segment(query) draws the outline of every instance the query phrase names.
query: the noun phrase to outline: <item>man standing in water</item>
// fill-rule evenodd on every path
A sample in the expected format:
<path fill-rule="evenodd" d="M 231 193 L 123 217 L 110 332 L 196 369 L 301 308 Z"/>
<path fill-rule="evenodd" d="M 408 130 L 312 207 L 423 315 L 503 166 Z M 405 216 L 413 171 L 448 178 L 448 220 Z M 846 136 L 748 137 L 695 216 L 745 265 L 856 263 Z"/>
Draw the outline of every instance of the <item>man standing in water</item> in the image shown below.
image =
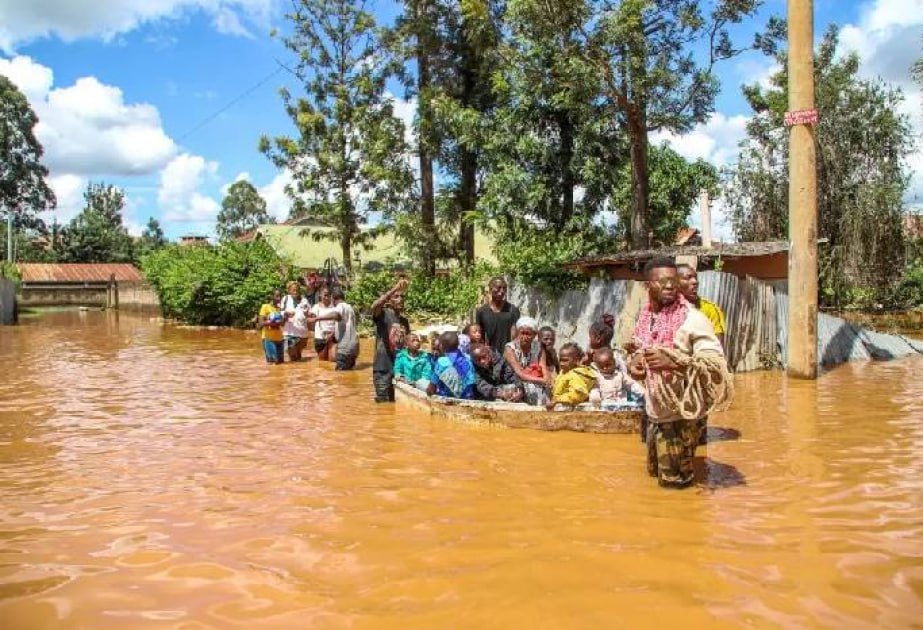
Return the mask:
<path fill-rule="evenodd" d="M 403 316 L 404 302 L 404 293 L 409 282 L 402 277 L 392 288 L 377 299 L 371 307 L 372 316 L 376 331 L 376 347 L 373 365 L 373 381 L 375 389 L 375 402 L 394 402 L 393 372 L 396 350 L 391 343 L 391 328 L 395 323 L 404 326 L 405 332 L 409 332 L 409 321 Z"/>
<path fill-rule="evenodd" d="M 520 311 L 516 306 L 509 303 L 506 299 L 508 285 L 502 277 L 493 277 L 489 282 L 490 301 L 477 309 L 475 321 L 480 327 L 486 342 L 493 350 L 501 354 L 504 352 L 505 347 L 515 336 L 515 324 L 520 317 Z"/>
<path fill-rule="evenodd" d="M 698 439 L 698 422 L 712 410 L 730 400 L 730 384 L 722 348 L 708 319 L 698 310 L 692 307 L 679 291 L 676 267 L 671 259 L 659 258 L 650 261 L 644 268 L 649 300 L 642 308 L 634 333 L 629 371 L 635 380 L 644 381 L 646 392 L 646 410 L 650 421 L 647 437 L 649 474 L 657 477 L 661 487 L 684 488 L 694 482 L 693 460 Z"/>
<path fill-rule="evenodd" d="M 716 335 L 723 348 L 724 346 L 726 325 L 724 312 L 717 304 L 699 296 L 698 291 L 699 284 L 696 271 L 691 265 L 681 264 L 677 266 L 678 287 L 681 294 L 707 317 L 712 324 Z M 707 417 L 701 419 L 699 429 L 698 445 L 707 445 Z"/>
<path fill-rule="evenodd" d="M 685 264 L 678 264 L 677 268 L 678 287 L 683 296 L 706 316 L 712 324 L 716 335 L 723 348 L 726 328 L 724 312 L 717 304 L 700 296 L 698 292 L 699 284 L 696 271 L 692 266 Z"/>

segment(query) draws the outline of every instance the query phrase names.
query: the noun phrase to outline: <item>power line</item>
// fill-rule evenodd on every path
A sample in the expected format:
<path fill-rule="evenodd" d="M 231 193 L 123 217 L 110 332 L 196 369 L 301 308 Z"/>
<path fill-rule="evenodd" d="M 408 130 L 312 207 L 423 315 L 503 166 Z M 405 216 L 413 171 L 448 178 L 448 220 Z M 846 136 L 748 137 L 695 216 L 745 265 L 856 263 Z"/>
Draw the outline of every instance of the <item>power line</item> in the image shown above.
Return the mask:
<path fill-rule="evenodd" d="M 216 111 L 204 119 L 191 129 L 178 138 L 178 142 L 182 142 L 205 126 L 240 101 L 254 92 L 283 70 L 285 67 L 281 66 L 238 95 Z"/>

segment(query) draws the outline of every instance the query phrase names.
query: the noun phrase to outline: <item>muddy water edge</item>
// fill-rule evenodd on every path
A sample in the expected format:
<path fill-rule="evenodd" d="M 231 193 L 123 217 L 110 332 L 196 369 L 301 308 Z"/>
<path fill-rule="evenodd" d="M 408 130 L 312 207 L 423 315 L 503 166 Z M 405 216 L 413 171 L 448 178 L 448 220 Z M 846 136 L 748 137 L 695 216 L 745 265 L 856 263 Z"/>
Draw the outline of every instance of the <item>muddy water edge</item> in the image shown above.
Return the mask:
<path fill-rule="evenodd" d="M 364 345 L 358 372 L 337 373 L 316 362 L 266 366 L 253 333 L 165 326 L 137 316 L 66 310 L 0 329 L 0 627 L 4 630 L 162 628 L 648 628 L 913 628 L 923 621 L 923 357 L 841 366 L 814 383 L 787 380 L 777 371 L 738 375 L 735 407 L 711 419 L 713 441 L 700 451 L 700 487 L 685 491 L 660 490 L 645 471 L 638 437 L 504 430 L 449 423 L 372 401 L 369 347 Z"/>

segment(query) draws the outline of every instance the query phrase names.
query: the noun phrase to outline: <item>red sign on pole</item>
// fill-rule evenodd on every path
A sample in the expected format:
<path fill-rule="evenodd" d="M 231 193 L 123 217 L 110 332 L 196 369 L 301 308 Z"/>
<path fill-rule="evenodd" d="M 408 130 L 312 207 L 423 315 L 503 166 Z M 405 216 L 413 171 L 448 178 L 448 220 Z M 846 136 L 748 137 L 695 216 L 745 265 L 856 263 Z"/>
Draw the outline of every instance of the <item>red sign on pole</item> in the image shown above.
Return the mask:
<path fill-rule="evenodd" d="M 809 110 L 789 111 L 784 113 L 784 123 L 787 128 L 795 125 L 812 125 L 817 124 L 819 117 L 816 109 L 811 109 Z"/>

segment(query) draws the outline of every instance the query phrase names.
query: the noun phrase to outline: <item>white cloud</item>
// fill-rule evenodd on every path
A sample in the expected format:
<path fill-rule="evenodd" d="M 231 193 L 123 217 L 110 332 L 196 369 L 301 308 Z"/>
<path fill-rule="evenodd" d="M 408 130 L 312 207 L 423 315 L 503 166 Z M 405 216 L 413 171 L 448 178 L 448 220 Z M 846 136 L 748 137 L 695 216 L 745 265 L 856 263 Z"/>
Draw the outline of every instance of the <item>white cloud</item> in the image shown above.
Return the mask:
<path fill-rule="evenodd" d="M 206 160 L 200 156 L 184 153 L 175 157 L 161 172 L 161 183 L 156 197 L 165 221 L 197 223 L 206 223 L 214 220 L 220 209 L 219 203 L 212 198 L 199 192 L 203 185 L 217 173 L 218 163 Z"/>
<path fill-rule="evenodd" d="M 688 160 L 704 159 L 719 167 L 729 164 L 735 159 L 738 152 L 738 144 L 745 136 L 748 117 L 741 115 L 728 117 L 720 113 L 716 113 L 705 123 L 698 124 L 690 133 L 680 135 L 662 131 L 651 134 L 650 139 L 651 144 L 666 142 L 678 153 Z"/>
<path fill-rule="evenodd" d="M 391 100 L 395 117 L 399 118 L 403 122 L 405 142 L 411 147 L 415 146 L 414 131 L 414 123 L 418 107 L 418 102 L 416 98 L 408 100 L 402 99 L 389 92 L 384 92 L 385 99 Z"/>
<path fill-rule="evenodd" d="M 292 181 L 291 173 L 287 169 L 279 172 L 270 183 L 258 189 L 259 194 L 267 202 L 267 211 L 278 221 L 284 221 L 288 219 L 292 203 L 285 189 Z"/>
<path fill-rule="evenodd" d="M 214 26 L 221 32 L 232 35 L 249 35 L 242 20 L 260 27 L 266 27 L 278 0 L 27 0 L 0 0 L 0 49 L 10 52 L 18 45 L 38 39 L 55 36 L 67 42 L 83 38 L 97 38 L 110 41 L 143 25 L 168 20 L 176 20 L 200 11 L 212 17 Z"/>
<path fill-rule="evenodd" d="M 904 199 L 909 204 L 919 207 L 923 206 L 923 104 L 923 92 L 911 76 L 911 66 L 920 57 L 923 38 L 923 0 L 873 0 L 865 5 L 858 24 L 845 25 L 840 31 L 841 52 L 856 52 L 861 60 L 860 73 L 864 78 L 874 79 L 879 78 L 903 90 L 905 100 L 899 111 L 908 117 L 917 143 L 916 151 L 909 157 L 908 166 L 911 172 L 911 180 Z"/>
<path fill-rule="evenodd" d="M 215 15 L 213 22 L 214 26 L 219 33 L 249 38 L 253 37 L 249 30 L 241 23 L 240 18 L 237 13 L 227 7 L 220 7 Z"/>
<path fill-rule="evenodd" d="M 132 175 L 153 173 L 163 167 L 176 152 L 176 145 L 163 130 L 157 108 L 148 104 L 126 104 L 120 88 L 104 84 L 94 77 L 82 77 L 69 87 L 53 88 L 53 71 L 29 58 L 20 56 L 9 60 L 0 58 L 0 73 L 9 77 L 26 95 L 39 118 L 34 132 L 45 151 L 44 162 L 54 174 L 99 175 Z"/>
<path fill-rule="evenodd" d="M 82 177 L 70 174 L 50 176 L 47 182 L 54 192 L 57 200 L 57 205 L 53 215 L 59 223 L 63 224 L 68 222 L 81 211 L 84 205 L 83 194 L 87 188 L 88 180 Z"/>

